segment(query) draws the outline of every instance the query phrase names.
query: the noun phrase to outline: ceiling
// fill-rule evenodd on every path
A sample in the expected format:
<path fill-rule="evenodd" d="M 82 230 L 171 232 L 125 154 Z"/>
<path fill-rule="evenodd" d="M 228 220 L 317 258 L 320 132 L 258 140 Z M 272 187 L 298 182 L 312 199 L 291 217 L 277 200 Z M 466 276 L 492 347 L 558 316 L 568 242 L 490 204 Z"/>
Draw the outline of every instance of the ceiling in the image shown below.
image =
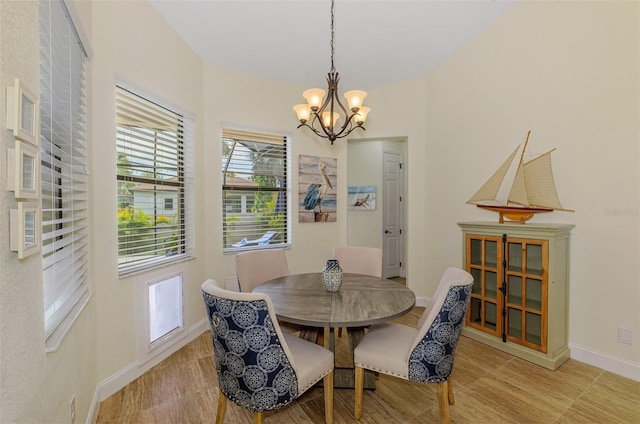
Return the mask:
<path fill-rule="evenodd" d="M 325 0 L 150 0 L 154 7 L 204 62 L 304 87 L 326 87 L 326 76 L 330 69 L 330 20 L 331 2 Z M 464 0 L 336 0 L 334 26 L 334 61 L 336 70 L 340 75 L 340 89 L 369 89 L 423 75 L 470 39 L 513 5 L 514 1 Z"/>

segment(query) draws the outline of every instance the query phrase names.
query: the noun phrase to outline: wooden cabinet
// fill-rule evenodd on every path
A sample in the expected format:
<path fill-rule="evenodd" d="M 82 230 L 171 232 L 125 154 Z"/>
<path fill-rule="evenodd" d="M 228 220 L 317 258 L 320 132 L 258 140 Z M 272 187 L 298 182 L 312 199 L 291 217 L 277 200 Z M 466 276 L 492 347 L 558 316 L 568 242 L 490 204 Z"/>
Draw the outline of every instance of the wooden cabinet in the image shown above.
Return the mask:
<path fill-rule="evenodd" d="M 563 224 L 533 224 L 477 222 L 463 222 L 458 224 L 463 231 L 463 267 L 474 276 L 474 285 L 463 334 L 468 337 L 550 369 L 556 369 L 569 357 L 568 332 L 569 237 L 573 225 Z"/>

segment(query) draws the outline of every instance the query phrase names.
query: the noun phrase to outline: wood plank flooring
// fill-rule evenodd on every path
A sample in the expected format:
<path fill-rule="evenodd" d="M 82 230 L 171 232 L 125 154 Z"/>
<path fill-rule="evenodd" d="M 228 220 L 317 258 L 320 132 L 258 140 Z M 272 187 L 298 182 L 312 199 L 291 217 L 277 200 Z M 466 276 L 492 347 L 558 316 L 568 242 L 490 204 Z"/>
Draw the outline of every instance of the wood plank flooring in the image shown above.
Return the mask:
<path fill-rule="evenodd" d="M 543 423 L 574 424 L 597 423 L 640 424 L 640 383 L 570 359 L 556 371 L 547 370 L 462 336 L 458 346 L 453 374 L 456 404 L 450 407 L 452 422 L 459 424 Z M 206 332 L 164 361 L 101 403 L 97 420 L 99 424 L 134 423 L 214 423 L 218 396 L 218 389 L 210 333 Z M 436 386 L 413 383 L 380 374 L 375 391 L 365 391 L 362 424 L 410 424 L 439 423 Z M 324 423 L 322 388 L 314 388 L 302 395 L 297 401 L 278 411 L 266 414 L 265 424 Z M 357 423 L 353 417 L 353 390 L 335 389 L 334 423 Z M 228 401 L 225 424 L 251 423 L 253 415 Z M 347 349 L 347 338 L 345 334 L 337 340 L 337 363 L 342 366 L 351 365 Z M 414 326 L 424 308 L 415 308 L 413 312 L 395 321 Z"/>

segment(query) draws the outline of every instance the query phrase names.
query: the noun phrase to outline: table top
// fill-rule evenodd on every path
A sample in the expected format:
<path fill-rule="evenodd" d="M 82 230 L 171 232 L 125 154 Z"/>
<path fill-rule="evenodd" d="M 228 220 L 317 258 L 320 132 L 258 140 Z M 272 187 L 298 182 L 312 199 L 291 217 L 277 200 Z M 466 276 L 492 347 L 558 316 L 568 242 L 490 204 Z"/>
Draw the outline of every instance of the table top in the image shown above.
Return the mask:
<path fill-rule="evenodd" d="M 394 281 L 373 276 L 345 273 L 340 290 L 334 293 L 326 291 L 322 282 L 321 273 L 308 273 L 304 274 L 295 274 L 270 280 L 256 287 L 253 292 L 267 294 L 274 305 L 278 319 L 286 322 L 315 327 L 362 327 L 391 320 L 407 313 L 415 306 L 415 294 L 407 287 Z"/>

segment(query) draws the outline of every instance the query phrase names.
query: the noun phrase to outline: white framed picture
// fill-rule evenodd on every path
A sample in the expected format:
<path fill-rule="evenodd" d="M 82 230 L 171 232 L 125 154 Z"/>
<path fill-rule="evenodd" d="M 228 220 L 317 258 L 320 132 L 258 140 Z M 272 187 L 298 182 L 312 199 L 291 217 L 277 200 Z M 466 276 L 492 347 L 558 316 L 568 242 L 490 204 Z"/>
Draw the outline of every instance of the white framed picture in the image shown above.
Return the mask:
<path fill-rule="evenodd" d="M 8 185 L 8 189 L 13 190 L 16 199 L 39 199 L 40 173 L 40 159 L 39 150 L 34 146 L 15 139 L 15 149 L 8 149 L 7 171 Z"/>
<path fill-rule="evenodd" d="M 18 258 L 22 259 L 40 251 L 40 236 L 41 232 L 40 225 L 40 215 L 39 204 L 36 202 L 18 202 L 18 209 L 10 209 L 10 250 L 18 252 Z"/>
<path fill-rule="evenodd" d="M 34 145 L 38 145 L 39 121 L 39 101 L 34 92 L 26 87 L 16 78 L 14 82 L 14 86 L 8 86 L 6 99 L 7 121 L 7 128 L 13 131 L 14 137 L 30 143 Z"/>

